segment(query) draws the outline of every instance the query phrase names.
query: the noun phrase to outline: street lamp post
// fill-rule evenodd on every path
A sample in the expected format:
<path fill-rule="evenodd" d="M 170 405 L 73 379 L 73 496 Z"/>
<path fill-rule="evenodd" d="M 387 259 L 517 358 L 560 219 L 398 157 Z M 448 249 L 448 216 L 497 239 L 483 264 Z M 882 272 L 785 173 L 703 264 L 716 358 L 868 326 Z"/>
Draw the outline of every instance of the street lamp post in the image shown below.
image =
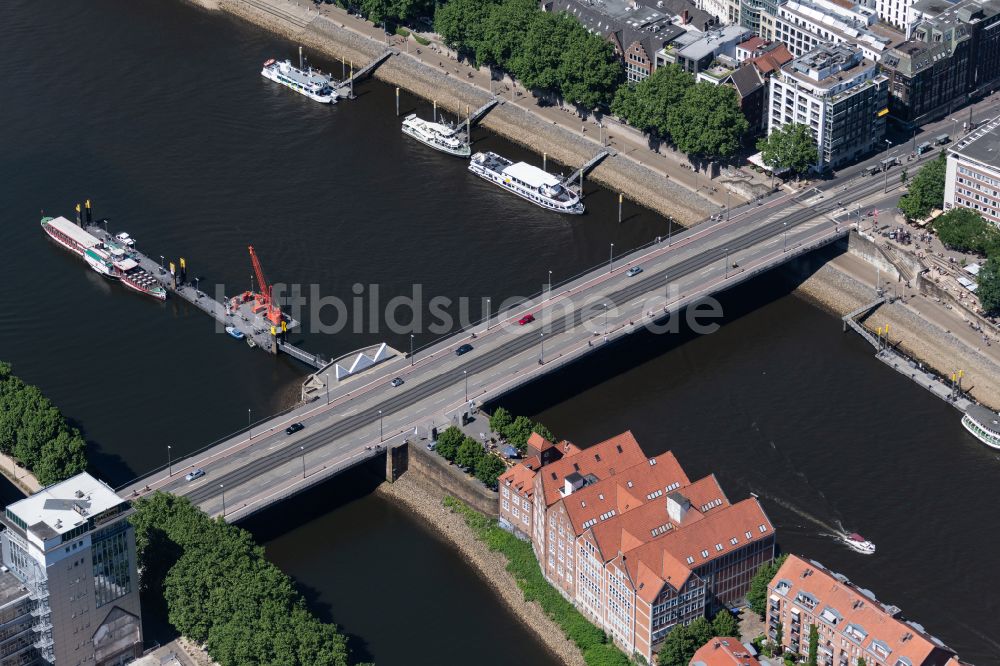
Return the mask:
<path fill-rule="evenodd" d="M 195 277 L 194 279 L 196 292 L 196 296 L 199 289 L 199 285 L 200 277 Z"/>
<path fill-rule="evenodd" d="M 411 368 L 414 364 L 414 334 L 410 333 L 410 348 Z"/>
<path fill-rule="evenodd" d="M 249 439 L 252 440 L 252 432 L 251 413 L 251 409 L 248 408 L 248 425 Z"/>
<path fill-rule="evenodd" d="M 784 239 L 783 252 L 787 251 L 787 222 L 783 222 Z"/>
<path fill-rule="evenodd" d="M 884 166 L 884 177 L 885 181 L 884 188 L 884 193 L 887 193 L 888 187 L 888 176 L 889 164 L 886 160 Z M 886 152 L 886 159 L 887 161 L 889 157 L 889 149 L 891 146 L 891 141 L 887 139 L 885 141 L 887 145 Z"/>
<path fill-rule="evenodd" d="M 605 302 L 604 306 L 605 313 L 604 314 L 604 335 L 606 339 L 608 330 L 608 319 L 607 321 L 609 307 Z"/>
<path fill-rule="evenodd" d="M 303 479 L 307 478 L 306 477 L 305 457 L 304 446 L 300 446 L 300 450 L 302 458 L 302 463 Z"/>
<path fill-rule="evenodd" d="M 225 517 L 226 513 L 225 497 L 224 484 L 220 483 L 219 486 L 222 492 L 222 516 Z"/>
<path fill-rule="evenodd" d="M 466 403 L 468 400 L 468 377 L 467 370 L 463 370 L 464 379 L 465 385 L 465 397 Z"/>
<path fill-rule="evenodd" d="M 729 221 L 730 217 L 730 191 L 728 187 L 726 187 L 726 220 Z"/>
<path fill-rule="evenodd" d="M 541 348 L 540 346 L 539 365 L 544 364 L 544 331 L 540 335 L 540 340 Z"/>
<path fill-rule="evenodd" d="M 168 455 L 168 466 L 169 476 L 172 476 L 172 466 L 171 449 L 171 445 L 167 445 Z"/>
<path fill-rule="evenodd" d="M 165 259 L 163 255 L 160 255 L 160 266 L 161 272 L 165 270 L 164 265 L 164 259 Z"/>
<path fill-rule="evenodd" d="M 609 264 L 609 273 L 614 271 L 613 270 L 613 253 L 614 243 L 610 243 Z"/>
<path fill-rule="evenodd" d="M 729 250 L 727 247 L 725 250 L 725 278 L 728 279 L 728 271 L 729 263 L 728 258 L 729 254 Z"/>
<path fill-rule="evenodd" d="M 491 299 L 487 297 L 486 301 L 487 305 L 486 329 L 487 332 L 490 326 L 491 312 Z"/>
<path fill-rule="evenodd" d="M 379 417 L 380 433 L 380 442 L 383 441 L 384 436 L 383 435 L 383 414 L 382 410 L 378 410 Z"/>
<path fill-rule="evenodd" d="M 552 270 L 548 270 L 548 291 L 549 295 L 551 295 L 552 285 Z"/>
<path fill-rule="evenodd" d="M 328 372 L 325 376 L 326 377 L 325 388 L 326 386 L 327 405 L 331 404 L 330 403 L 330 398 L 329 385 L 330 377 Z"/>

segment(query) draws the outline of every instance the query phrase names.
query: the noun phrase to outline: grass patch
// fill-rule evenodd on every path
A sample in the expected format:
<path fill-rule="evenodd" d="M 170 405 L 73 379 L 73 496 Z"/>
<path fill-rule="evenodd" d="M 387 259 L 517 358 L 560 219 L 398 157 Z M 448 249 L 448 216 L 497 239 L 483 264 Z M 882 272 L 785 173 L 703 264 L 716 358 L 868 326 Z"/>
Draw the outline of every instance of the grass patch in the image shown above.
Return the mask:
<path fill-rule="evenodd" d="M 587 664 L 591 666 L 627 666 L 631 661 L 609 641 L 604 632 L 588 621 L 580 612 L 546 581 L 540 569 L 531 545 L 499 527 L 496 521 L 487 517 L 453 497 L 447 496 L 443 501 L 444 505 L 454 512 L 459 513 L 478 539 L 492 550 L 502 553 L 507 559 L 507 571 L 513 576 L 527 601 L 537 601 L 548 616 L 560 626 L 567 638 L 573 641 L 581 651 Z"/>
<path fill-rule="evenodd" d="M 410 31 L 398 25 L 395 29 L 395 34 L 400 36 L 407 37 L 411 35 Z"/>
<path fill-rule="evenodd" d="M 427 46 L 431 44 L 431 41 L 416 34 L 413 34 L 415 41 L 419 44 L 423 46 Z"/>

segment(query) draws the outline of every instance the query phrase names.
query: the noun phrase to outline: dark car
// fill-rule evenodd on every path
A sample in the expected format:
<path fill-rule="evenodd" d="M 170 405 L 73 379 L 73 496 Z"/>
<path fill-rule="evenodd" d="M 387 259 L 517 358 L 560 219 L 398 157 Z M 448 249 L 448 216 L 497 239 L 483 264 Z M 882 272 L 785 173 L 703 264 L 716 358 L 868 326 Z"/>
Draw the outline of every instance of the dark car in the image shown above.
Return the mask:
<path fill-rule="evenodd" d="M 285 431 L 287 435 L 291 435 L 295 433 L 304 429 L 304 425 L 299 422 L 298 423 L 294 423 L 289 426 Z"/>
<path fill-rule="evenodd" d="M 404 381 L 399 377 L 395 377 L 391 382 L 391 386 L 396 387 L 403 385 Z"/>
<path fill-rule="evenodd" d="M 473 346 L 467 343 L 462 345 L 455 350 L 455 355 L 460 356 L 468 352 L 473 350 Z"/>

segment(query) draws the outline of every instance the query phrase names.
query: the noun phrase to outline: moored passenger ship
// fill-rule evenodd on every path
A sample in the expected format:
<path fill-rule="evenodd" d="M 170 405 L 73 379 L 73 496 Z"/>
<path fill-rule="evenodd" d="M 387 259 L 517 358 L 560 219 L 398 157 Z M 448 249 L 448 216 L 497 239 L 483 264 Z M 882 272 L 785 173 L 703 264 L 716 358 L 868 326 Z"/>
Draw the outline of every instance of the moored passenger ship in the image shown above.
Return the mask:
<path fill-rule="evenodd" d="M 973 404 L 966 411 L 962 419 L 962 424 L 972 435 L 991 448 L 1000 449 L 1000 415 L 982 406 Z"/>
<path fill-rule="evenodd" d="M 578 194 L 567 187 L 556 177 L 543 170 L 523 162 L 515 163 L 493 152 L 481 152 L 474 154 L 470 162 L 469 170 L 484 179 L 508 190 L 541 207 L 561 213 L 574 214 L 582 214 L 585 208 Z"/>
<path fill-rule="evenodd" d="M 263 65 L 261 72 L 262 76 L 287 87 L 317 102 L 328 104 L 336 104 L 337 94 L 333 87 L 333 81 L 328 77 L 310 68 L 306 70 L 295 67 L 289 60 L 279 61 L 270 58 Z"/>

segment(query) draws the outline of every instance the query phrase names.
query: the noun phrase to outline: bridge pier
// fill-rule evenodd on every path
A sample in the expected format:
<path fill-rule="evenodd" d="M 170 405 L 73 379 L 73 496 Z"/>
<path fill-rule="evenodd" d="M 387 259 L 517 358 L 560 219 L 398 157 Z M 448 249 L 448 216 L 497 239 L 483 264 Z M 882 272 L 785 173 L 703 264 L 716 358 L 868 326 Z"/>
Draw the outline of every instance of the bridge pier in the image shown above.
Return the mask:
<path fill-rule="evenodd" d="M 396 480 L 407 470 L 408 464 L 408 443 L 405 442 L 389 447 L 386 452 L 386 457 L 385 478 L 387 482 L 392 483 Z"/>

